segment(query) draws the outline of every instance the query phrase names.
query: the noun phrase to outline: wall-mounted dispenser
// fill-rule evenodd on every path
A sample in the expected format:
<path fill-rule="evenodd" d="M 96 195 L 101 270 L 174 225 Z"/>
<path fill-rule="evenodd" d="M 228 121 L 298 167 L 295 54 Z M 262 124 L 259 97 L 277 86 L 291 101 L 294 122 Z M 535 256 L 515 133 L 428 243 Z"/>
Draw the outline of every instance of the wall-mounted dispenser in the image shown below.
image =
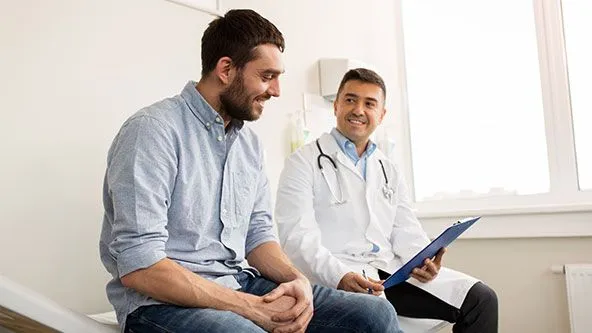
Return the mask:
<path fill-rule="evenodd" d="M 360 61 L 344 58 L 324 58 L 319 60 L 320 93 L 323 97 L 331 102 L 335 100 L 339 85 L 343 76 L 348 70 L 361 67 L 370 69 L 374 69 L 372 67 Z"/>

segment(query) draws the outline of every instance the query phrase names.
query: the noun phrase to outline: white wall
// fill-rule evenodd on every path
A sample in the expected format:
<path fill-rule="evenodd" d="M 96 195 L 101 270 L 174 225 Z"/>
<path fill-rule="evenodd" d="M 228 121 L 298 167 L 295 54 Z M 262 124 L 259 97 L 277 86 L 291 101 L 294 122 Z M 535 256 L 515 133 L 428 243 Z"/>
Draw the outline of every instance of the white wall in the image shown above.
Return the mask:
<path fill-rule="evenodd" d="M 469 272 L 482 279 L 497 291 L 500 304 L 500 333 L 569 333 L 569 328 L 565 276 L 551 272 L 551 266 L 558 264 L 590 262 L 590 253 L 592 253 L 592 238 L 544 238 L 522 239 L 479 239 L 459 240 L 450 247 L 445 257 L 446 264 L 461 271 Z"/>
<path fill-rule="evenodd" d="M 97 246 L 102 214 L 101 189 L 107 149 L 121 123 L 140 107 L 179 92 L 187 80 L 200 77 L 199 41 L 210 16 L 162 0 L 92 1 L 68 0 L 0 1 L 0 97 L 0 149 L 4 153 L 0 165 L 0 182 L 4 190 L 0 195 L 0 273 L 34 289 L 71 308 L 85 312 L 104 311 L 110 309 L 103 290 L 108 277 L 99 261 Z M 336 0 L 316 1 L 224 0 L 223 8 L 244 7 L 254 8 L 279 26 L 288 41 L 285 56 L 286 72 L 282 79 L 282 97 L 268 104 L 261 120 L 252 125 L 260 134 L 266 145 L 269 176 L 274 190 L 289 146 L 287 131 L 289 113 L 302 108 L 302 94 L 318 95 L 317 60 L 322 57 L 351 57 L 373 65 L 384 77 L 388 86 L 395 86 L 394 6 L 387 0 L 347 1 Z M 476 274 L 497 289 L 501 304 L 501 332 L 563 332 L 568 324 L 561 276 L 549 275 L 546 266 L 572 261 L 584 261 L 592 249 L 592 238 L 547 238 L 543 239 L 485 239 L 460 241 L 447 256 L 451 266 Z M 390 89 L 387 107 L 399 104 L 396 92 Z"/>
<path fill-rule="evenodd" d="M 58 0 L 0 1 L 1 28 L 0 33 L 0 86 L 1 134 L 0 193 L 0 273 L 43 293 L 65 305 L 86 312 L 106 310 L 110 307 L 104 295 L 104 284 L 108 277 L 98 258 L 98 240 L 102 215 L 101 190 L 107 150 L 114 135 L 123 121 L 141 107 L 180 91 L 188 79 L 199 78 L 200 66 L 199 48 L 201 33 L 212 17 L 163 0 L 104 0 L 98 1 Z"/>

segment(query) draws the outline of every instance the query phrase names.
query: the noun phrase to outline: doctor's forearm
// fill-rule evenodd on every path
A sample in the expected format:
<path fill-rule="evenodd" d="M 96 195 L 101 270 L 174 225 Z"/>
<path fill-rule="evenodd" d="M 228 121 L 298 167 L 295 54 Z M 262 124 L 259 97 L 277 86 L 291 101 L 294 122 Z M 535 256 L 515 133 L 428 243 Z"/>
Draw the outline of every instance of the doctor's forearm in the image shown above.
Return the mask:
<path fill-rule="evenodd" d="M 247 257 L 249 264 L 259 270 L 263 276 L 275 282 L 280 283 L 291 281 L 297 278 L 304 276 L 290 261 L 282 250 L 277 242 L 271 241 L 262 244 L 258 246 L 249 253 Z"/>

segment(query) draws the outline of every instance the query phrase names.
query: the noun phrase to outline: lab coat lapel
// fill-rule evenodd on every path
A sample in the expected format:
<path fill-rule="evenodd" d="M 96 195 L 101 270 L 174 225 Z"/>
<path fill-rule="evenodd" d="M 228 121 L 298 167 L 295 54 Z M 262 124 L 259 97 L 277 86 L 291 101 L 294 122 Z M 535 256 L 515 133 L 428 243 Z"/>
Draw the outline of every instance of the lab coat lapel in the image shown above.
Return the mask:
<path fill-rule="evenodd" d="M 367 182 L 366 191 L 366 196 L 369 200 L 369 202 L 375 202 L 376 196 L 382 191 L 377 190 L 380 189 L 382 184 L 382 179 L 383 177 L 378 158 L 376 158 L 376 151 L 368 158 L 366 166 L 366 184 Z"/>
<path fill-rule="evenodd" d="M 376 210 L 378 207 L 375 203 L 379 200 L 378 196 L 382 193 L 381 189 L 383 176 L 380 167 L 379 161 L 376 157 L 377 152 L 375 152 L 367 159 L 366 172 L 366 190 L 365 195 L 367 203 L 370 220 L 366 229 L 366 236 L 368 240 L 378 245 L 383 237 L 379 224 L 380 223 L 376 214 Z"/>

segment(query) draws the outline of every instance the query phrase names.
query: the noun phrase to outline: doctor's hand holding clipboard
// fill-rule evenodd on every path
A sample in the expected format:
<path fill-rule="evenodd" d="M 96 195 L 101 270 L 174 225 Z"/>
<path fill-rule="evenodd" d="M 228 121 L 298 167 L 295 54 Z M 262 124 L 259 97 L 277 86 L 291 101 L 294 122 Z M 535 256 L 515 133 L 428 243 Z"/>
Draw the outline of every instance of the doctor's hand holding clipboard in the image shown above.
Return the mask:
<path fill-rule="evenodd" d="M 382 283 L 385 289 L 407 280 L 409 277 L 413 277 L 422 282 L 428 282 L 434 279 L 438 273 L 441 267 L 441 261 L 443 256 L 446 251 L 446 247 L 471 226 L 482 217 L 478 216 L 464 219 L 455 223 L 446 229 L 429 244 Z"/>
<path fill-rule="evenodd" d="M 412 277 L 423 283 L 426 283 L 434 279 L 437 275 L 442 265 L 441 264 L 442 258 L 445 252 L 446 252 L 446 248 L 441 248 L 433 259 L 426 258 L 422 267 L 417 267 L 413 269 L 411 273 L 411 277 Z"/>
<path fill-rule="evenodd" d="M 346 273 L 339 282 L 337 289 L 353 292 L 372 294 L 378 296 L 382 294 L 385 288 L 383 285 L 384 281 L 382 280 L 376 280 L 367 277 L 363 270 L 361 274 L 350 272 Z M 442 258 L 447 249 L 442 247 L 433 259 L 425 258 L 423 266 L 414 268 L 411 273 L 411 277 L 413 277 L 419 281 L 425 283 L 434 279 L 437 275 L 441 267 Z"/>

